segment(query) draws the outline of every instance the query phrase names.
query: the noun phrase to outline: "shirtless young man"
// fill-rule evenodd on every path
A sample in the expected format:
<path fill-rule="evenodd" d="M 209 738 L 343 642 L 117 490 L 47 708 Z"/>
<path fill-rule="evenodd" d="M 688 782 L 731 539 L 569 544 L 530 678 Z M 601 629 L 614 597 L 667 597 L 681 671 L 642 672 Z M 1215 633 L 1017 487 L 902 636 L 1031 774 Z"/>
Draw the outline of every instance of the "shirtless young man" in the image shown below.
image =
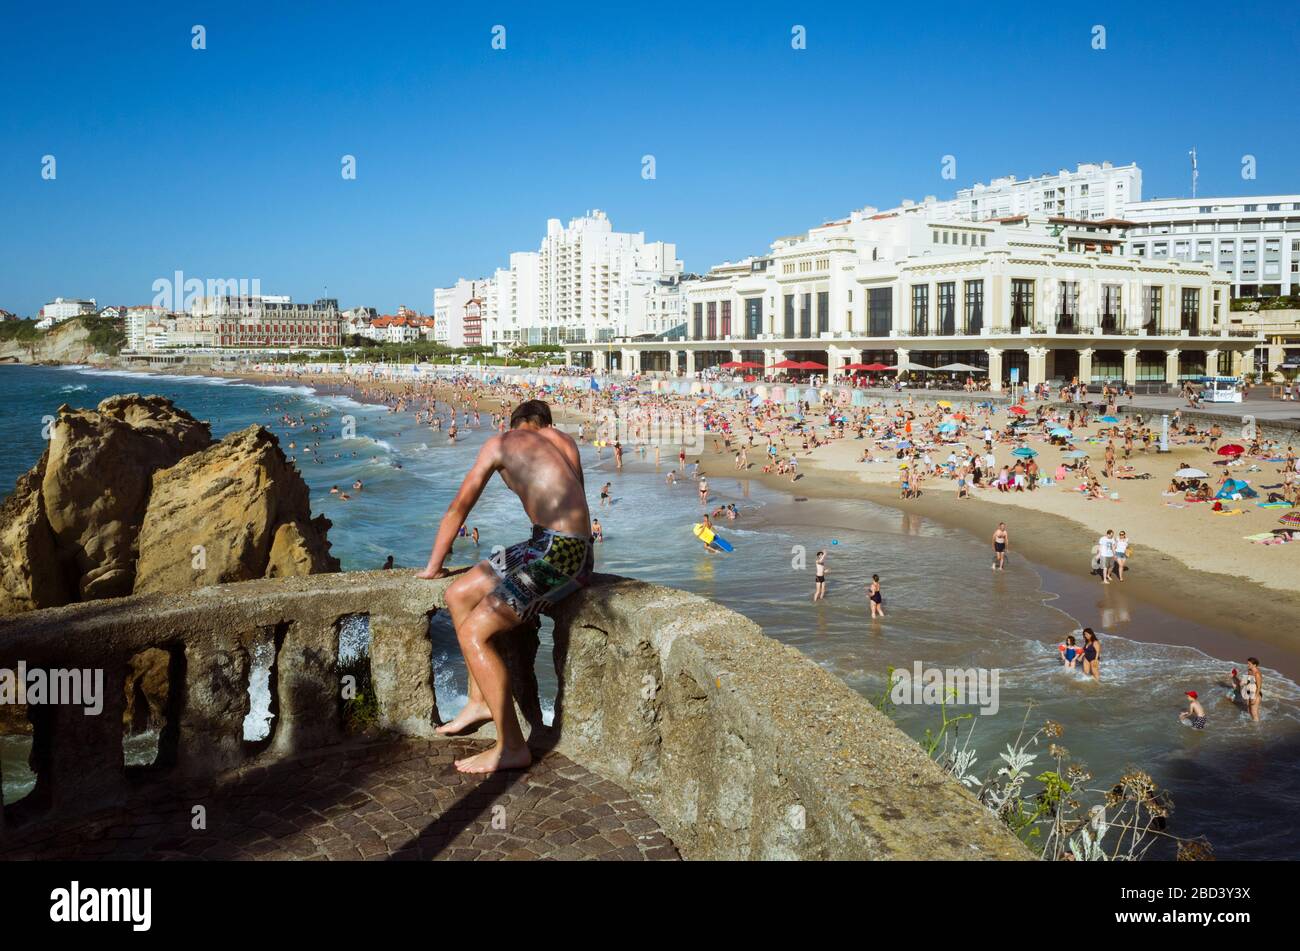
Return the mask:
<path fill-rule="evenodd" d="M 992 566 L 995 570 L 1004 570 L 1007 550 L 1009 542 L 1009 534 L 1004 523 L 1000 522 L 992 537 L 992 543 L 994 558 L 994 562 Z"/>
<path fill-rule="evenodd" d="M 461 574 L 446 590 L 446 601 L 469 672 L 468 703 L 456 717 L 436 730 L 441 734 L 460 734 L 491 719 L 496 726 L 498 740 L 491 749 L 457 761 L 456 769 L 469 773 L 490 773 L 500 769 L 521 769 L 531 764 L 531 756 L 517 718 L 507 670 L 494 638 L 533 618 L 540 611 L 553 606 L 585 584 L 592 570 L 591 524 L 578 449 L 572 438 L 554 428 L 548 404 L 532 399 L 518 406 L 510 417 L 510 431 L 487 439 L 441 522 L 427 567 L 417 577 L 432 579 L 448 575 L 444 565 L 455 536 L 494 473 L 499 472 L 504 482 L 518 496 L 533 525 L 531 538 L 498 553 Z"/>

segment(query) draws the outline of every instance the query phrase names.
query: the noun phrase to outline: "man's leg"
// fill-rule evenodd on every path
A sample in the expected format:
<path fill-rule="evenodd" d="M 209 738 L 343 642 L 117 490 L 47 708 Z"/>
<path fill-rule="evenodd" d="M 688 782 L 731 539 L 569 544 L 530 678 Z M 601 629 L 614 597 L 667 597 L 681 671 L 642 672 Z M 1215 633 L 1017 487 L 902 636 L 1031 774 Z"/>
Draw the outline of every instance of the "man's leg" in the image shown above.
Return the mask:
<path fill-rule="evenodd" d="M 458 634 L 478 604 L 491 593 L 498 581 L 496 574 L 488 565 L 481 563 L 457 578 L 447 589 L 445 598 L 453 625 Z M 455 735 L 472 729 L 491 719 L 491 713 L 475 678 L 470 671 L 467 688 L 468 700 L 463 709 L 451 720 L 435 729 L 441 735 Z"/>
<path fill-rule="evenodd" d="M 497 742 L 490 750 L 456 761 L 457 770 L 470 773 L 490 773 L 500 769 L 524 768 L 531 763 L 531 756 L 517 718 L 506 665 L 494 641 L 495 636 L 517 627 L 520 622 L 514 612 L 496 597 L 490 595 L 479 603 L 462 625 L 457 626 L 457 635 L 471 675 L 477 684 L 497 729 Z"/>

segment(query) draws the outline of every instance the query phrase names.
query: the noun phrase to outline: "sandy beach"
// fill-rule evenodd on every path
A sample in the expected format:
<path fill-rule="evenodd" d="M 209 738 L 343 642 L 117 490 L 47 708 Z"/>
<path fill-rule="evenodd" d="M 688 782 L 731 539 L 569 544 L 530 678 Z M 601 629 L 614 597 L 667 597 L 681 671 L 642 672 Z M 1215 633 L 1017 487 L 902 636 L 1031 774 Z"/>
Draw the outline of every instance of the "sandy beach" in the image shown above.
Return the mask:
<path fill-rule="evenodd" d="M 1229 655 L 1256 645 L 1271 666 L 1291 676 L 1300 675 L 1300 647 L 1292 631 L 1300 605 L 1300 543 L 1269 545 L 1251 543 L 1244 536 L 1270 531 L 1287 508 L 1257 508 L 1255 498 L 1223 503 L 1238 515 L 1216 514 L 1209 505 L 1164 495 L 1175 471 L 1186 466 L 1199 467 L 1216 483 L 1227 461 L 1197 443 L 1171 440 L 1169 453 L 1133 451 L 1129 464 L 1150 479 L 1101 479 L 1107 498 L 1094 500 L 1075 490 L 1077 481 L 1020 492 L 1000 492 L 990 487 L 973 490 L 971 499 L 959 500 L 954 479 L 930 478 L 922 483 L 920 498 L 900 499 L 897 462 L 892 453 L 850 435 L 799 454 L 799 478 L 762 472 L 756 447 L 747 471 L 737 471 L 732 454 L 715 451 L 712 433 L 703 453 L 688 455 L 688 463 L 698 462 L 712 483 L 751 479 L 799 499 L 859 499 L 881 504 L 989 539 L 999 520 L 1006 522 L 1011 535 L 1010 552 L 1075 580 L 1075 600 L 1088 596 L 1084 583 L 1096 588 L 1094 607 L 1148 603 L 1195 624 L 1200 635 L 1184 634 L 1178 642 Z M 237 377 L 256 383 L 295 383 L 372 402 L 409 391 L 411 384 L 400 380 L 367 380 L 363 386 L 339 374 L 281 375 L 242 373 Z M 1131 540 L 1130 570 L 1124 581 L 1104 585 L 1089 570 L 1093 546 L 1106 529 L 1125 530 Z M 1258 486 L 1281 483 L 1280 463 L 1246 457 L 1227 471 Z M 1045 475 L 1054 473 L 1063 450 L 1034 435 L 1028 440 Z M 570 404 L 554 406 L 557 423 L 574 430 L 582 422 L 592 431 L 593 415 Z M 464 392 L 442 385 L 434 389 L 438 398 L 464 403 Z M 1007 407 L 1001 406 L 989 419 L 995 431 L 1007 424 Z M 982 417 L 962 441 L 978 450 Z M 494 410 L 502 400 L 483 394 L 478 400 L 480 410 Z M 675 464 L 675 450 L 664 446 L 661 469 Z M 918 399 L 908 407 L 918 413 L 933 409 L 933 403 Z M 994 446 L 999 463 L 1006 460 L 1010 443 Z M 625 463 L 629 468 L 651 466 L 628 453 Z M 1099 470 L 1104 446 L 1090 444 Z M 1098 436 L 1101 427 L 1095 423 L 1078 434 Z M 866 444 L 874 461 L 858 462 Z"/>

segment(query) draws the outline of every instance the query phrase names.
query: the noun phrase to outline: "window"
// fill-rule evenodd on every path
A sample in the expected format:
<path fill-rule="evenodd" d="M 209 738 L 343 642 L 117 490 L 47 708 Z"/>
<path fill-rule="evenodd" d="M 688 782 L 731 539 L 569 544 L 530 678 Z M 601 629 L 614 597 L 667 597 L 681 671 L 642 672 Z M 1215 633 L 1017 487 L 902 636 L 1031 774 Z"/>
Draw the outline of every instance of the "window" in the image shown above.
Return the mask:
<path fill-rule="evenodd" d="M 811 293 L 805 293 L 800 296 L 800 337 L 807 339 L 812 338 L 812 316 L 811 311 L 812 301 L 812 297 Z"/>
<path fill-rule="evenodd" d="M 1181 329 L 1188 331 L 1191 336 L 1199 335 L 1199 289 L 1193 288 L 1183 288 L 1181 292 Z"/>
<path fill-rule="evenodd" d="M 922 336 L 928 334 L 928 319 L 929 285 L 913 285 L 912 290 L 912 335 Z"/>
<path fill-rule="evenodd" d="M 692 336 L 696 339 L 703 339 L 703 305 L 700 303 L 694 303 L 693 308 L 693 329 Z"/>
<path fill-rule="evenodd" d="M 942 335 L 953 335 L 956 331 L 956 282 L 945 282 L 937 284 L 937 332 Z"/>
<path fill-rule="evenodd" d="M 794 295 L 788 294 L 784 296 L 784 338 L 793 338 L 795 334 L 794 305 Z"/>
<path fill-rule="evenodd" d="M 721 302 L 721 334 L 724 338 L 730 336 L 732 332 L 731 321 L 732 316 L 731 311 L 731 300 Z"/>
<path fill-rule="evenodd" d="M 706 306 L 707 339 L 716 339 L 717 335 L 717 302 L 709 301 Z"/>
<path fill-rule="evenodd" d="M 978 334 L 982 332 L 983 326 L 983 280 L 977 280 L 965 281 L 965 334 Z"/>
<path fill-rule="evenodd" d="M 1144 304 L 1143 325 L 1150 331 L 1158 329 L 1161 318 L 1163 294 L 1163 287 L 1146 287 L 1144 297 Z"/>
<path fill-rule="evenodd" d="M 1059 285 L 1059 298 L 1057 318 L 1057 331 L 1061 333 L 1073 333 L 1078 331 L 1079 299 L 1079 282 L 1061 281 Z"/>
<path fill-rule="evenodd" d="M 752 340 L 757 338 L 762 331 L 762 301 L 760 297 L 745 299 L 745 337 Z"/>
<path fill-rule="evenodd" d="M 892 328 L 892 290 L 888 288 L 874 288 L 868 290 L 868 305 L 869 335 L 873 337 L 888 337 Z"/>
<path fill-rule="evenodd" d="M 1034 280 L 1013 279 L 1011 283 L 1011 328 L 1013 332 L 1018 331 L 1022 328 L 1031 326 L 1034 306 Z"/>
<path fill-rule="evenodd" d="M 817 293 L 817 328 L 818 334 L 824 333 L 829 331 L 829 293 L 825 291 Z"/>
<path fill-rule="evenodd" d="M 1101 333 L 1118 333 L 1122 317 L 1121 308 L 1121 285 L 1102 285 Z"/>

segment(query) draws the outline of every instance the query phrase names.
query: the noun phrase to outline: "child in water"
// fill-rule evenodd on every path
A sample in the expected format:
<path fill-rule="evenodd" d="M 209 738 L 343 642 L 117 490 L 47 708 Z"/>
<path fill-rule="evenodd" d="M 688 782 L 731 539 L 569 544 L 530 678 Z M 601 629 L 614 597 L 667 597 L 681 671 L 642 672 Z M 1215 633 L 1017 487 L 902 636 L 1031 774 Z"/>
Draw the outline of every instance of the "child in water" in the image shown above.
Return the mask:
<path fill-rule="evenodd" d="M 1058 646 L 1064 666 L 1070 669 L 1074 669 L 1080 653 L 1077 647 L 1076 639 L 1074 635 L 1067 635 L 1064 643 Z"/>

